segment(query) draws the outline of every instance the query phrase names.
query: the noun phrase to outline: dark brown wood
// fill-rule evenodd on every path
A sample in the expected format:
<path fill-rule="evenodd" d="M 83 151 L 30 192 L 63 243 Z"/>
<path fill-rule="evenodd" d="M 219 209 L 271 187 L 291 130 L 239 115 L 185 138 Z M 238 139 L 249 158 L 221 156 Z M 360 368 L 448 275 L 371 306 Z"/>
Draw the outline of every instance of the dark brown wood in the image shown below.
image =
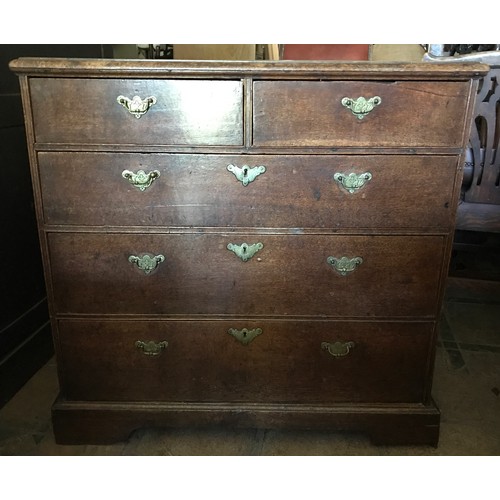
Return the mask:
<path fill-rule="evenodd" d="M 463 142 L 463 137 L 469 87 L 468 82 L 306 82 L 259 82 L 254 82 L 254 144 L 258 146 L 305 146 L 328 147 L 363 146 L 394 147 L 425 145 L 429 147 L 458 146 Z M 367 99 L 377 96 L 381 98 L 381 103 L 362 119 L 358 118 L 340 103 L 344 97 L 356 99 L 361 96 Z"/>
<path fill-rule="evenodd" d="M 103 78 L 104 73 L 108 77 L 131 78 L 204 78 L 209 75 L 215 78 L 240 78 L 244 76 L 255 78 L 266 78 L 296 80 L 300 77 L 316 80 L 326 78 L 338 80 L 390 80 L 394 79 L 409 80 L 432 80 L 465 81 L 485 75 L 489 69 L 488 65 L 475 63 L 444 64 L 413 63 L 339 62 L 307 61 L 185 61 L 139 60 L 44 58 L 32 58 L 26 57 L 11 61 L 10 66 L 13 71 L 18 74 L 62 76 L 93 78 Z"/>
<path fill-rule="evenodd" d="M 123 404 L 115 403 L 86 403 L 56 401 L 52 410 L 55 439 L 60 444 L 105 444 L 127 439 L 132 432 L 142 427 L 195 427 L 218 426 L 237 428 L 294 429 L 318 429 L 328 431 L 348 430 L 367 433 L 377 445 L 421 445 L 438 446 L 440 413 L 433 402 L 428 405 L 333 405 L 301 405 L 287 404 L 271 405 L 238 403 L 234 404 L 200 403 L 194 404 L 148 403 Z"/>
<path fill-rule="evenodd" d="M 125 438 L 140 426 L 222 425 L 239 427 L 341 429 L 368 432 L 377 443 L 438 444 L 439 413 L 430 397 L 438 315 L 450 252 L 463 155 L 473 106 L 476 78 L 487 73 L 486 65 L 465 65 L 281 62 L 92 61 L 23 59 L 10 64 L 21 78 L 36 203 L 62 391 L 52 410 L 55 435 L 59 443 L 108 442 Z M 158 102 L 138 120 L 115 102 L 118 94 L 155 94 Z M 340 104 L 340 98 L 379 95 L 384 103 L 360 121 Z M 124 170 L 159 170 L 160 176 L 142 193 L 121 177 Z M 359 192 L 349 193 L 332 179 L 336 173 L 370 173 L 373 177 Z M 244 187 L 227 168 L 228 164 L 266 167 L 266 171 Z M 343 277 L 328 264 L 328 257 L 360 257 L 364 260 L 354 272 Z M 128 257 L 146 253 L 166 258 L 147 276 Z M 245 263 L 227 248 L 228 244 L 258 243 L 264 246 Z M 263 332 L 245 346 L 228 334 L 228 329 L 261 328 Z M 321 346 L 323 342 L 354 342 L 348 354 L 337 359 Z M 159 356 L 144 355 L 135 342 L 168 342 Z"/>
<path fill-rule="evenodd" d="M 249 227 L 356 228 L 448 228 L 451 221 L 452 186 L 448 179 L 455 177 L 456 157 L 403 156 L 391 155 L 370 156 L 266 155 L 127 154 L 121 153 L 57 153 L 41 152 L 38 156 L 45 222 L 50 225 L 67 224 L 75 225 Z M 373 177 L 358 193 L 350 193 L 334 181 L 334 173 L 369 173 Z M 160 177 L 145 191 L 139 190 L 122 177 L 123 170 L 135 171 L 160 171 Z M 231 164 L 241 167 L 266 166 L 266 172 L 244 187 L 226 167 Z"/>
<path fill-rule="evenodd" d="M 358 322 L 239 320 L 220 321 L 90 321 L 60 320 L 58 330 L 59 354 L 62 360 L 72 360 L 65 364 L 61 384 L 62 393 L 67 400 L 126 401 L 188 401 L 300 403 L 322 403 L 327 404 L 343 402 L 386 403 L 417 403 L 422 401 L 426 378 L 425 367 L 433 323 Z M 339 342 L 355 342 L 348 355 L 336 358 L 320 346 L 324 342 Z M 168 346 L 157 356 L 146 355 L 134 345 L 138 341 L 168 342 Z M 260 328 L 263 332 L 245 346 L 227 332 L 231 328 L 248 330 Z"/>
<path fill-rule="evenodd" d="M 243 145 L 242 113 L 243 107 L 242 83 L 238 81 L 113 80 L 57 79 L 38 78 L 30 80 L 30 89 L 36 142 L 49 143 L 152 144 L 178 144 Z M 143 100 L 153 95 L 157 101 L 144 116 L 137 118 L 116 101 L 122 95 L 131 99 L 137 95 Z"/>
<path fill-rule="evenodd" d="M 436 304 L 444 242 L 443 236 L 366 236 L 294 235 L 202 234 L 134 234 L 53 233 L 48 235 L 56 311 L 73 314 L 132 314 L 270 316 L 382 317 L 435 316 Z M 363 263 L 350 274 L 343 276 L 333 269 L 326 260 L 330 257 L 362 257 Z M 145 253 L 152 256 L 163 255 L 166 259 L 148 276 L 127 259 L 132 255 L 139 256 Z M 250 245 L 260 241 L 264 247 L 245 263 L 226 247 L 230 243 L 239 244 L 246 243 Z"/>

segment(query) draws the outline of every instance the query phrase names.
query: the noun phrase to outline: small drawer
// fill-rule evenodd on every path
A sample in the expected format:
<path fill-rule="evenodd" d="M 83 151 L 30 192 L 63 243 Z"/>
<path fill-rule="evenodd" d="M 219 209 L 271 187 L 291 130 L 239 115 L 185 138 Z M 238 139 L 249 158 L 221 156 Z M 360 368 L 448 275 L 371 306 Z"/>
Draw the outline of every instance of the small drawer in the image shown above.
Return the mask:
<path fill-rule="evenodd" d="M 242 81 L 169 80 L 123 80 L 115 79 L 31 78 L 30 82 L 31 98 L 36 143 L 160 145 L 243 145 L 243 98 Z M 143 100 L 142 104 L 127 104 L 127 100 L 133 100 L 135 96 Z"/>
<path fill-rule="evenodd" d="M 318 147 L 439 147 L 456 148 L 461 147 L 463 140 L 469 82 L 419 82 L 307 81 L 259 81 L 254 83 L 253 120 L 253 143 L 257 146 Z M 358 108 L 368 111 L 366 115 L 352 113 Z M 359 97 L 368 101 L 362 106 Z"/>
<path fill-rule="evenodd" d="M 165 154 L 40 152 L 38 158 L 45 223 L 63 225 L 246 227 L 341 228 L 449 228 L 451 221 L 453 184 L 449 182 L 455 175 L 458 158 L 451 156 L 429 156 L 367 155 L 347 156 L 337 155 L 286 156 Z"/>
<path fill-rule="evenodd" d="M 56 312 L 60 313 L 133 314 L 273 316 L 380 317 L 435 316 L 445 239 L 441 236 L 338 236 L 306 234 L 282 235 L 230 233 L 149 234 L 51 233 L 48 238 Z"/>
<path fill-rule="evenodd" d="M 61 367 L 61 387 L 63 396 L 68 400 L 121 401 L 140 401 L 312 403 L 419 403 L 424 398 L 433 327 L 431 323 L 351 322 L 306 321 L 166 321 L 95 321 L 61 320 L 59 324 L 56 344 Z M 243 343 L 239 340 L 245 333 L 248 340 Z"/>

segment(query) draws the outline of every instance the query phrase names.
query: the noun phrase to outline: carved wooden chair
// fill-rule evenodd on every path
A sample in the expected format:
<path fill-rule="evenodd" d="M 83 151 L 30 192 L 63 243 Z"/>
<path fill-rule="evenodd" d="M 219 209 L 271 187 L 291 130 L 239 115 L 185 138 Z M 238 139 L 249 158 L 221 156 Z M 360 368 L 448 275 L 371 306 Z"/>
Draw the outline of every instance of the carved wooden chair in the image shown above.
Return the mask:
<path fill-rule="evenodd" d="M 487 258 L 493 259 L 495 268 L 489 279 L 500 281 L 500 210 L 500 153 L 499 149 L 500 135 L 500 51 L 497 45 L 495 49 L 452 56 L 439 51 L 443 46 L 429 46 L 429 51 L 423 56 L 426 61 L 452 62 L 465 61 L 483 62 L 490 65 L 490 71 L 479 83 L 474 119 L 465 161 L 460 203 L 457 214 L 455 241 L 455 250 L 478 252 L 476 258 L 481 259 L 481 252 L 486 251 Z M 458 270 L 452 268 L 451 272 Z"/>
<path fill-rule="evenodd" d="M 475 112 L 475 120 L 471 131 L 470 140 L 464 171 L 464 178 L 462 186 L 462 197 L 457 216 L 457 229 L 496 232 L 500 232 L 500 154 L 498 150 L 500 134 L 500 66 L 492 66 L 487 76 L 481 79 Z"/>
<path fill-rule="evenodd" d="M 475 119 L 472 127 L 464 171 L 461 201 L 457 216 L 457 229 L 500 233 L 500 154 L 498 150 L 500 135 L 500 50 L 471 53 L 456 56 L 434 55 L 432 49 L 437 46 L 431 46 L 431 51 L 424 56 L 424 60 L 444 62 L 448 61 L 457 62 L 461 60 L 466 61 L 484 62 L 490 65 L 490 71 L 479 83 L 475 112 Z"/>

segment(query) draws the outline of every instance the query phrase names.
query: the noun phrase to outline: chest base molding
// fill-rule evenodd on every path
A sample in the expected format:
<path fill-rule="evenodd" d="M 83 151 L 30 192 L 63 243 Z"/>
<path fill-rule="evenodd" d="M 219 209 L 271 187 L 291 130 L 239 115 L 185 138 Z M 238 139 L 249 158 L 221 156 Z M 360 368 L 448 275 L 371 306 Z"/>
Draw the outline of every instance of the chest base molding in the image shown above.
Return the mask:
<path fill-rule="evenodd" d="M 70 402 L 59 399 L 53 404 L 52 415 L 57 444 L 89 444 L 104 445 L 127 440 L 134 431 L 140 428 L 213 427 L 283 429 L 313 429 L 321 431 L 340 431 L 363 432 L 376 445 L 423 445 L 438 446 L 440 413 L 435 403 L 408 405 L 317 405 L 283 404 L 177 403 L 108 403 Z"/>

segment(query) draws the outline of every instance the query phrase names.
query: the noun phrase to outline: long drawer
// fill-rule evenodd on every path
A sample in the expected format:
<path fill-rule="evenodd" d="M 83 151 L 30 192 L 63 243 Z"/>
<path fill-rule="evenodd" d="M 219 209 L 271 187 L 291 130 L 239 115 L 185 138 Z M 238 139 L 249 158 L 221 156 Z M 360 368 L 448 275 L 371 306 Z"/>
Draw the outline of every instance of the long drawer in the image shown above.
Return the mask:
<path fill-rule="evenodd" d="M 42 190 L 44 218 L 46 224 L 135 226 L 139 225 L 229 227 L 412 228 L 447 228 L 450 223 L 453 184 L 448 181 L 455 175 L 457 159 L 451 156 L 400 156 L 396 155 L 346 156 L 286 156 L 102 153 L 61 153 L 46 152 L 37 154 Z"/>
<path fill-rule="evenodd" d="M 424 393 L 433 325 L 428 323 L 285 321 L 91 321 L 60 320 L 56 342 L 61 366 L 61 387 L 64 397 L 73 400 L 168 401 L 222 401 L 326 403 L 334 402 L 399 403 L 421 402 Z M 242 343 L 243 334 L 252 340 Z"/>
<path fill-rule="evenodd" d="M 253 143 L 258 146 L 357 147 L 409 147 L 426 146 L 461 147 L 463 140 L 469 82 L 416 82 L 330 81 L 259 81 L 254 83 L 253 122 Z"/>
<path fill-rule="evenodd" d="M 55 308 L 57 313 L 207 315 L 281 316 L 312 315 L 340 317 L 405 316 L 435 316 L 445 237 L 437 236 L 345 236 L 310 234 L 265 235 L 229 233 L 132 234 L 50 233 L 48 237 Z"/>
<path fill-rule="evenodd" d="M 51 78 L 31 78 L 30 84 L 35 136 L 36 142 L 47 143 L 133 144 L 210 145 L 243 145 L 243 85 L 241 81 L 183 80 L 154 80 Z M 143 104 L 131 102 L 136 96 L 142 100 Z"/>

